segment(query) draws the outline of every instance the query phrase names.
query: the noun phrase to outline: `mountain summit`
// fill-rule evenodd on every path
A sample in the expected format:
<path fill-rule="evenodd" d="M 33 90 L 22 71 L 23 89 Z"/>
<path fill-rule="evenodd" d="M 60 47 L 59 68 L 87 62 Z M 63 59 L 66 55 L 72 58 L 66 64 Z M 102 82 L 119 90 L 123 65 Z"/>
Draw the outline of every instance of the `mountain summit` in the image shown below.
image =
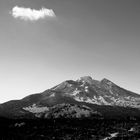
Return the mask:
<path fill-rule="evenodd" d="M 83 76 L 85 77 L 79 77 L 81 78 L 76 81 L 81 82 L 92 84 L 93 80 L 92 77 L 88 76 Z"/>
<path fill-rule="evenodd" d="M 116 112 L 122 114 L 122 113 L 125 109 L 126 113 L 128 111 L 127 115 L 133 114 L 137 117 L 137 112 L 140 116 L 140 95 L 137 94 L 122 88 L 117 85 L 109 80 L 104 78 L 100 81 L 96 80 L 89 76 L 84 76 L 75 81 L 71 80 L 68 80 L 63 82 L 56 86 L 45 91 L 41 93 L 35 94 L 30 95 L 20 100 L 10 101 L 0 105 L 0 116 L 23 117 L 30 117 L 53 116 L 54 118 L 60 116 L 66 116 L 68 117 L 71 113 L 69 112 L 76 112 L 70 117 L 85 116 L 87 117 L 95 115 L 99 116 L 110 113 L 111 111 L 114 115 Z M 62 110 L 64 111 L 59 111 Z"/>

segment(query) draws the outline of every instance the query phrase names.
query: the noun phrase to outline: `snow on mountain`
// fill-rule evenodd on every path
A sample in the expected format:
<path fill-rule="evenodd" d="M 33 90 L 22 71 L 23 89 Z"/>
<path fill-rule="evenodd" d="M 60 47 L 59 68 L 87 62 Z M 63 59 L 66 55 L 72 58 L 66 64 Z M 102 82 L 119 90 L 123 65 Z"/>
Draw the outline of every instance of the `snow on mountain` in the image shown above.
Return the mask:
<path fill-rule="evenodd" d="M 96 109 L 100 108 L 101 109 L 104 114 L 104 109 L 102 110 L 101 107 L 107 106 L 106 107 L 106 108 L 111 109 L 110 107 L 114 108 L 115 107 L 125 107 L 125 109 L 130 108 L 136 109 L 140 110 L 140 95 L 137 94 L 122 88 L 116 85 L 116 84 L 105 78 L 101 81 L 95 80 L 89 76 L 84 76 L 75 81 L 71 80 L 68 80 L 61 83 L 52 88 L 45 91 L 44 92 L 30 95 L 20 100 L 10 101 L 0 105 L 0 116 L 13 116 L 11 117 L 20 116 L 24 116 L 24 115 L 28 116 L 28 115 L 32 117 L 32 114 L 36 116 L 37 117 L 41 117 L 42 115 L 47 116 L 48 112 L 51 114 L 51 112 L 56 113 L 55 109 L 56 111 L 60 107 L 63 111 L 63 106 L 70 113 L 72 109 L 75 112 L 74 108 L 78 108 L 75 110 L 79 111 L 79 107 L 76 106 L 78 105 L 86 105 L 92 107 L 95 112 L 94 107 L 96 106 L 100 106 L 96 108 Z M 80 106 L 80 112 L 87 114 L 87 110 L 83 110 Z M 65 114 L 64 112 L 59 110 L 61 114 Z M 63 105 L 61 104 L 67 104 L 67 106 Z M 128 110 L 129 113 L 132 110 Z M 50 116 L 54 117 L 53 114 Z M 72 106 L 73 103 L 75 106 Z M 68 105 L 69 103 L 71 106 Z M 134 113 L 135 111 L 131 112 Z M 69 109 L 67 108 L 70 107 Z"/>
<path fill-rule="evenodd" d="M 140 95 L 137 94 L 124 89 L 118 86 L 109 80 L 104 78 L 100 81 L 92 79 L 90 76 L 84 76 L 75 81 L 69 80 L 65 81 L 58 85 L 50 89 L 49 93 L 47 92 L 42 94 L 46 96 L 46 97 L 43 98 L 53 98 L 54 100 L 60 96 L 60 95 L 64 97 L 70 97 L 70 98 L 75 100 L 75 101 L 88 103 L 92 104 L 103 105 L 116 106 L 129 107 L 136 108 L 140 108 Z"/>
<path fill-rule="evenodd" d="M 59 85 L 55 88 L 52 90 L 64 92 L 63 93 L 63 94 L 68 96 L 76 100 L 76 101 L 89 103 L 92 104 L 103 105 L 120 106 L 127 107 L 140 108 L 140 95 L 133 93 L 122 88 L 118 86 L 112 82 L 107 79 L 104 78 L 104 79 L 100 81 L 94 80 L 89 76 L 85 76 L 75 81 L 71 81 L 71 83 L 67 82 L 64 82 Z"/>

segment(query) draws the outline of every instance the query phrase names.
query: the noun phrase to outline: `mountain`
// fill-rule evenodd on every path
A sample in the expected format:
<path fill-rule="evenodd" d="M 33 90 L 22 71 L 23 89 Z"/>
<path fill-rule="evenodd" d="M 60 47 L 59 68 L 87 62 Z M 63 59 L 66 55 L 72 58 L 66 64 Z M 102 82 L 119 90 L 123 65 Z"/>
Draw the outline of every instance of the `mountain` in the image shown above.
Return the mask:
<path fill-rule="evenodd" d="M 104 117 L 109 118 L 107 117 L 114 118 L 123 118 L 134 117 L 139 118 L 140 114 L 140 95 L 137 94 L 122 88 L 117 85 L 109 80 L 104 78 L 100 81 L 92 79 L 92 77 L 88 76 L 84 76 L 75 81 L 71 80 L 67 80 L 56 86 L 41 93 L 33 94 L 26 97 L 20 100 L 15 100 L 4 103 L 0 105 L 0 117 L 21 118 L 61 118 L 59 117 L 68 118 L 94 117 L 100 118 Z"/>

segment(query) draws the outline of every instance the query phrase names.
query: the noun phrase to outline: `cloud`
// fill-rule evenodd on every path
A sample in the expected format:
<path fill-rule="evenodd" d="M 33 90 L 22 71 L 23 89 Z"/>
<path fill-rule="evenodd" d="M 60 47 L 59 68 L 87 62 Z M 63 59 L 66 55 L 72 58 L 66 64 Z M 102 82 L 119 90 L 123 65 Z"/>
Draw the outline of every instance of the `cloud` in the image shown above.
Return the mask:
<path fill-rule="evenodd" d="M 28 21 L 28 20 L 32 21 L 36 21 L 40 19 L 51 18 L 57 17 L 56 16 L 53 10 L 51 9 L 41 8 L 43 9 L 37 10 L 29 8 L 27 8 L 15 6 L 15 8 L 14 6 L 11 12 L 10 12 L 14 18 L 18 18 L 22 20 Z"/>

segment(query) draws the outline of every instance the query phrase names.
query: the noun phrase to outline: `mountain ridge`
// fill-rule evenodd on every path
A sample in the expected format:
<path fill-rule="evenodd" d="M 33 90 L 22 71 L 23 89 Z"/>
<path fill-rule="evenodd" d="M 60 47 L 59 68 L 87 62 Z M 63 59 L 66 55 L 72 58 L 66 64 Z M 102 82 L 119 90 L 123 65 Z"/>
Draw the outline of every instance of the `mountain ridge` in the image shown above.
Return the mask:
<path fill-rule="evenodd" d="M 92 77 L 88 76 L 84 76 L 75 81 L 73 80 L 67 80 L 49 89 L 48 89 L 41 93 L 33 94 L 29 95 L 25 97 L 20 100 L 14 100 L 6 102 L 7 103 L 0 104 L 0 116 L 10 116 L 14 118 L 19 117 L 27 117 L 27 118 L 39 116 L 38 113 L 42 116 L 41 114 L 44 114 L 44 112 L 47 114 L 52 114 L 52 107 L 55 107 L 55 110 L 58 110 L 58 105 L 61 105 L 61 108 L 65 106 L 68 106 L 72 109 L 74 104 L 78 111 L 81 110 L 82 113 L 82 106 L 84 105 L 101 114 L 107 114 L 105 113 L 113 112 L 116 114 L 118 113 L 123 114 L 121 110 L 127 110 L 126 112 L 128 111 L 130 115 L 135 114 L 134 116 L 139 116 L 136 114 L 140 114 L 140 95 L 137 94 L 122 88 L 117 85 L 111 81 L 105 78 L 100 81 L 92 79 Z M 61 114 L 69 114 L 70 110 L 69 110 L 65 107 L 66 110 Z M 104 113 L 103 108 L 107 111 Z M 87 113 L 86 111 L 90 111 L 88 110 L 84 111 Z M 56 116 L 61 116 L 57 114 Z M 128 116 L 128 113 L 125 114 Z M 115 109 L 116 109 L 116 113 L 115 113 Z"/>

